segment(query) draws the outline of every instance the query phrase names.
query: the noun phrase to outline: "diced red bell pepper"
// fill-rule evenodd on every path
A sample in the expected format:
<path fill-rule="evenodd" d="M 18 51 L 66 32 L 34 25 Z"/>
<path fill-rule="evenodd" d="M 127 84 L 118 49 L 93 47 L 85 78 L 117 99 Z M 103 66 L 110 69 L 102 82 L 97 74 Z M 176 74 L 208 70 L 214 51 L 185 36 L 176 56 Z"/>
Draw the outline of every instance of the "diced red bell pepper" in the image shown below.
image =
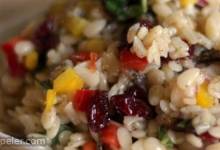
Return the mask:
<path fill-rule="evenodd" d="M 24 40 L 20 37 L 16 37 L 6 42 L 2 45 L 2 49 L 7 59 L 8 64 L 9 68 L 9 70 L 12 76 L 20 77 L 24 75 L 25 73 L 25 69 L 22 63 L 19 62 L 16 54 L 14 50 L 14 48 L 17 42 L 22 41 L 20 40 Z"/>
<path fill-rule="evenodd" d="M 76 93 L 74 95 L 73 100 L 73 104 L 74 108 L 78 111 L 85 112 L 87 109 L 91 101 L 93 96 L 96 94 L 96 90 L 91 90 L 84 89 L 76 91 Z"/>
<path fill-rule="evenodd" d="M 120 147 L 117 136 L 117 131 L 119 127 L 120 126 L 112 122 L 109 122 L 107 126 L 100 131 L 100 137 L 102 144 L 111 150 L 119 150 L 120 148 Z"/>
<path fill-rule="evenodd" d="M 134 54 L 133 55 L 130 51 L 126 50 L 123 50 L 120 54 L 120 61 L 123 68 L 130 69 L 134 70 L 139 71 L 144 69 L 148 63 L 146 59 L 147 58 L 140 58 Z"/>
<path fill-rule="evenodd" d="M 217 141 L 218 139 L 212 136 L 207 132 L 206 132 L 202 134 L 201 133 L 200 138 L 205 142 L 211 144 Z"/>
<path fill-rule="evenodd" d="M 93 141 L 89 141 L 87 142 L 83 145 L 83 146 L 82 150 L 96 150 L 97 146 L 96 148 L 96 143 Z"/>
<path fill-rule="evenodd" d="M 90 52 L 77 52 L 73 54 L 72 54 L 70 58 L 74 63 L 88 60 L 90 59 Z"/>

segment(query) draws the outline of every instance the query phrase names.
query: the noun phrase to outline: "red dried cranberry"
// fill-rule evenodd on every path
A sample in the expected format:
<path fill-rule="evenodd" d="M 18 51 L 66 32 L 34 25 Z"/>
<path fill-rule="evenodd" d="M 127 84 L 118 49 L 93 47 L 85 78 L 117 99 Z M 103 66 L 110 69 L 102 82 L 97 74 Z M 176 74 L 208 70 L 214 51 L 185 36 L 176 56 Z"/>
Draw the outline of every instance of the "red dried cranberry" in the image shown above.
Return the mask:
<path fill-rule="evenodd" d="M 148 19 L 144 19 L 146 20 L 141 20 L 140 23 L 141 26 L 144 26 L 150 29 L 151 28 L 154 26 L 153 22 Z"/>
<path fill-rule="evenodd" d="M 95 92 L 97 93 L 93 96 L 93 99 L 91 103 L 89 104 L 88 109 L 86 113 L 88 122 L 89 128 L 96 132 L 105 127 L 109 120 L 109 106 L 108 97 L 106 92 L 101 92 L 100 90 L 99 92 Z"/>
<path fill-rule="evenodd" d="M 201 136 L 200 134 L 200 137 L 205 143 L 211 144 L 217 141 L 218 141 L 218 139 L 212 136 L 207 132 L 205 134 L 204 132 Z"/>
<path fill-rule="evenodd" d="M 201 9 L 202 8 L 203 8 L 208 5 L 208 4 L 207 0 L 198 0 L 197 4 L 196 5 L 197 7 Z"/>
<path fill-rule="evenodd" d="M 142 88 L 137 85 L 134 85 L 130 87 L 125 91 L 125 94 L 129 95 L 136 98 L 142 99 L 146 99 L 147 98 L 147 94 Z"/>
<path fill-rule="evenodd" d="M 151 108 L 144 102 L 141 100 L 136 98 L 129 95 L 125 95 L 126 94 L 122 95 L 118 95 L 111 97 L 111 102 L 114 107 L 118 113 L 119 113 L 125 116 L 138 116 L 146 118 L 149 118 L 151 112 Z"/>
<path fill-rule="evenodd" d="M 192 44 L 189 48 L 189 57 L 192 58 L 193 58 L 195 50 L 195 46 L 193 45 Z"/>
<path fill-rule="evenodd" d="M 42 53 L 46 53 L 44 52 L 52 48 L 55 48 L 59 42 L 59 37 L 57 31 L 57 25 L 54 18 L 49 18 L 39 25 L 39 26 L 36 30 L 33 35 L 33 41 L 36 46 L 38 51 Z"/>

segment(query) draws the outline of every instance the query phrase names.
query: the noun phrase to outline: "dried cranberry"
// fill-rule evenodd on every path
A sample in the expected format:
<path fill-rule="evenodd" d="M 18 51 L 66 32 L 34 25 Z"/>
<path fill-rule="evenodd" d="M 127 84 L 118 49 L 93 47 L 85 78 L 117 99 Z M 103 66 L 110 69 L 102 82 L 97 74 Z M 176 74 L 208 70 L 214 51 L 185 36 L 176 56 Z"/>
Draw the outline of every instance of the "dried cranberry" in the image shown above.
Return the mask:
<path fill-rule="evenodd" d="M 40 53 L 46 53 L 44 52 L 52 48 L 55 48 L 59 42 L 59 37 L 57 31 L 57 26 L 56 22 L 54 18 L 49 18 L 39 25 L 39 26 L 36 30 L 33 35 L 33 41 L 37 48 Z"/>
<path fill-rule="evenodd" d="M 193 45 L 192 44 L 189 48 L 189 57 L 192 58 L 193 58 L 195 50 L 195 46 Z"/>
<path fill-rule="evenodd" d="M 205 143 L 211 144 L 217 141 L 218 141 L 218 139 L 212 136 L 207 132 L 205 134 L 204 132 L 201 136 L 200 134 L 200 137 Z"/>
<path fill-rule="evenodd" d="M 107 93 L 105 92 L 98 91 L 93 97 L 93 99 L 91 103 L 89 104 L 88 109 L 86 113 L 88 122 L 89 128 L 96 132 L 105 127 L 109 120 L 109 115 L 110 117 L 109 110 L 109 105 Z"/>
<path fill-rule="evenodd" d="M 137 85 L 134 85 L 130 87 L 125 91 L 125 94 L 129 95 L 136 98 L 142 99 L 146 99 L 147 98 L 147 94 L 142 88 Z"/>
<path fill-rule="evenodd" d="M 118 113 L 119 113 L 125 116 L 138 116 L 146 118 L 148 118 L 150 117 L 151 109 L 146 103 L 141 100 L 129 95 L 125 95 L 125 94 L 123 95 L 118 95 L 111 97 L 111 102 L 114 107 Z"/>
<path fill-rule="evenodd" d="M 202 8 L 203 8 L 208 5 L 208 4 L 207 0 L 198 0 L 197 4 L 196 5 L 197 7 L 201 9 Z"/>
<path fill-rule="evenodd" d="M 141 20 L 140 22 L 141 26 L 144 26 L 150 29 L 151 28 L 154 26 L 153 22 L 148 19 L 144 19 L 146 20 Z"/>

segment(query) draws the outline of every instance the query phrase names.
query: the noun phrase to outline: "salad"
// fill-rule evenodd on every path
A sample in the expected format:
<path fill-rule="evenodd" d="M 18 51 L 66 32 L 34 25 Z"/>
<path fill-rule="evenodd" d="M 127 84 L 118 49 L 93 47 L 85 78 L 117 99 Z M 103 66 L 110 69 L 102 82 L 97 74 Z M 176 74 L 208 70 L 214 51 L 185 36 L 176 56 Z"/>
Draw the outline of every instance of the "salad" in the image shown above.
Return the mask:
<path fill-rule="evenodd" d="M 45 16 L 32 21 L 20 33 L 3 43 L 1 50 L 7 63 L 7 69 L 1 78 L 0 85 L 0 130 L 17 138 L 27 139 L 31 137 L 48 139 L 43 149 L 66 150 L 209 150 L 220 150 L 220 43 L 220 0 L 214 0 L 83 0 L 57 0 Z"/>

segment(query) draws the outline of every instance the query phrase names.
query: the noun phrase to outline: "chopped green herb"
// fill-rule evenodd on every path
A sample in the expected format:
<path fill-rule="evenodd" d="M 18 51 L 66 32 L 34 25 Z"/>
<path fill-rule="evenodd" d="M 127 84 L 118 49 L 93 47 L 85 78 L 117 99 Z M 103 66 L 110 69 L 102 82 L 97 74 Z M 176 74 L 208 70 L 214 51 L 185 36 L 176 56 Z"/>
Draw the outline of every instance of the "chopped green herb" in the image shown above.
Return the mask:
<path fill-rule="evenodd" d="M 142 0 L 142 7 L 143 13 L 146 13 L 147 11 L 147 0 Z"/>
<path fill-rule="evenodd" d="M 116 16 L 119 21 L 125 21 L 131 19 L 138 18 L 143 14 L 147 12 L 147 0 L 138 0 L 134 1 L 130 0 L 105 0 L 105 5 L 108 11 L 114 15 Z"/>
<path fill-rule="evenodd" d="M 183 129 L 187 127 L 188 127 L 191 122 L 191 120 L 184 120 L 180 121 L 177 125 L 178 128 L 182 128 Z"/>
<path fill-rule="evenodd" d="M 167 133 L 167 130 L 165 128 L 161 127 L 160 127 L 158 131 L 158 137 L 162 144 L 166 146 L 167 149 L 172 149 L 174 145 L 174 144 L 170 138 Z"/>

